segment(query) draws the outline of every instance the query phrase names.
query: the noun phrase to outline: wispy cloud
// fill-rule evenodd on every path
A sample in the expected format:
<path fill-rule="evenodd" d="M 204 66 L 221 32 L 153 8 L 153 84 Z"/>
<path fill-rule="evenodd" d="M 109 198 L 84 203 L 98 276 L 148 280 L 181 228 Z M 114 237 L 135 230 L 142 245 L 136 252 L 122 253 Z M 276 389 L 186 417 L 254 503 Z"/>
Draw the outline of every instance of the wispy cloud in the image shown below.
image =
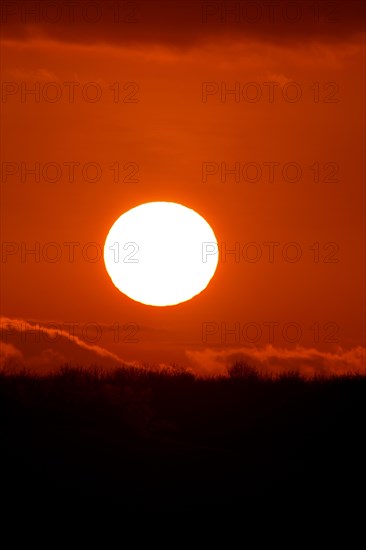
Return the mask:
<path fill-rule="evenodd" d="M 294 349 L 277 348 L 271 345 L 261 348 L 237 348 L 221 349 L 187 350 L 186 354 L 195 371 L 203 375 L 225 374 L 228 367 L 238 360 L 244 360 L 264 374 L 279 374 L 291 371 L 297 372 L 304 376 L 325 375 L 323 376 L 342 375 L 352 373 L 366 374 L 366 349 L 361 346 L 346 350 L 340 347 L 335 351 L 327 352 L 312 348 L 298 347 Z"/>
<path fill-rule="evenodd" d="M 50 328 L 33 320 L 13 319 L 2 317 L 0 321 L 0 368 L 10 371 L 19 368 L 25 368 L 36 373 L 47 373 L 66 363 L 87 367 L 97 365 L 109 369 L 126 365 L 137 367 L 139 363 L 124 360 L 101 346 L 86 343 L 79 337 L 71 334 L 63 329 Z M 280 348 L 270 345 L 260 348 L 237 348 L 190 350 L 185 351 L 189 363 L 182 369 L 203 376 L 225 375 L 229 366 L 238 360 L 242 360 L 257 368 L 260 373 L 274 375 L 292 371 L 307 377 L 318 375 L 329 376 L 353 373 L 366 374 L 366 349 L 362 346 L 346 349 L 340 347 L 330 352 L 313 348 L 299 347 L 292 349 Z M 155 370 L 177 370 L 170 365 L 163 363 L 157 365 Z"/>
<path fill-rule="evenodd" d="M 18 367 L 28 368 L 35 372 L 45 372 L 51 369 L 56 369 L 61 365 L 68 362 L 86 367 L 95 364 L 108 368 L 113 368 L 125 365 L 135 366 L 135 363 L 126 363 L 121 358 L 100 346 L 87 343 L 80 338 L 63 329 L 50 328 L 36 322 L 20 319 L 13 319 L 2 317 L 0 321 L 0 366 L 5 369 Z"/>

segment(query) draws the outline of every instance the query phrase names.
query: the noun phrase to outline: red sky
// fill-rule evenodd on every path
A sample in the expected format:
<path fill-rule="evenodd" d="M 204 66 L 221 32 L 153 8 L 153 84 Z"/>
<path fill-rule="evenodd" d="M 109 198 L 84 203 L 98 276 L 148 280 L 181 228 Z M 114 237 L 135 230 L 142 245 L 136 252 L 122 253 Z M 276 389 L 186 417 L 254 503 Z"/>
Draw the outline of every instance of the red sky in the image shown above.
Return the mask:
<path fill-rule="evenodd" d="M 1 314 L 8 319 L 2 332 L 5 363 L 10 357 L 34 368 L 68 360 L 89 363 L 93 360 L 168 363 L 173 361 L 202 372 L 221 372 L 233 357 L 244 356 L 264 369 L 303 368 L 308 372 L 364 369 L 365 325 L 365 39 L 363 2 L 319 2 L 319 13 L 304 2 L 279 2 L 183 2 L 120 2 L 120 22 L 114 18 L 116 2 L 76 2 L 74 14 L 70 14 L 67 2 L 30 2 L 2 3 L 1 204 Z M 112 286 L 102 259 L 91 261 L 103 245 L 110 227 L 123 212 L 142 203 L 161 200 L 178 202 L 196 210 L 212 225 L 223 252 L 239 246 L 240 258 L 222 253 L 215 276 L 204 293 L 176 307 L 154 308 L 131 301 Z M 57 326 L 63 331 L 56 342 L 43 327 Z M 224 171 L 237 165 L 239 181 Z M 39 164 L 40 180 L 26 171 Z M 30 7 L 39 4 L 39 12 L 32 15 Z M 33 322 L 40 330 L 28 334 Z M 70 339 L 72 322 L 77 340 Z M 40 258 L 24 251 L 34 248 Z M 115 178 L 117 164 L 120 170 L 118 183 Z M 33 88 L 39 96 L 25 92 Z"/>

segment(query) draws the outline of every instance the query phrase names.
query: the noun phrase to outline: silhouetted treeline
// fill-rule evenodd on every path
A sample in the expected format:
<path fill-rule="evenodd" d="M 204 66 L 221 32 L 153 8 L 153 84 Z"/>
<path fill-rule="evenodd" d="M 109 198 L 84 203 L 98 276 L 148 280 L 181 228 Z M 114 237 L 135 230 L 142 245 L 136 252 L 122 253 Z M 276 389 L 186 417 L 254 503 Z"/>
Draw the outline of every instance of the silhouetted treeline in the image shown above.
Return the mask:
<path fill-rule="evenodd" d="M 229 370 L 230 377 L 203 379 L 179 370 L 168 373 L 126 368 L 106 375 L 99 371 L 65 367 L 54 375 L 35 377 L 26 374 L 0 375 L 1 455 L 4 476 L 3 491 L 33 492 L 54 496 L 60 494 L 117 495 L 148 499 L 157 494 L 173 498 L 177 496 L 202 499 L 280 495 L 294 498 L 306 494 L 315 498 L 339 494 L 355 497 L 365 491 L 365 463 L 366 377 L 359 376 L 306 380 L 293 373 L 275 379 L 263 378 L 248 365 L 238 363 Z"/>

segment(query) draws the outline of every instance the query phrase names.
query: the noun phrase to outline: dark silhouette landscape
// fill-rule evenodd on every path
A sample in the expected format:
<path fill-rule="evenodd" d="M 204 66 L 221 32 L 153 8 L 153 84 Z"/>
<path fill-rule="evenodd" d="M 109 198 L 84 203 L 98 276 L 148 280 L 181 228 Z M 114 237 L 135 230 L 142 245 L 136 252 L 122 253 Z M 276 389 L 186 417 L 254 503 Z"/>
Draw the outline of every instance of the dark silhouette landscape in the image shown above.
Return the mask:
<path fill-rule="evenodd" d="M 317 499 L 344 496 L 355 497 L 364 491 L 366 455 L 364 443 L 366 410 L 366 376 L 352 375 L 339 377 L 303 379 L 298 374 L 290 373 L 275 378 L 264 377 L 248 364 L 239 361 L 230 368 L 227 377 L 198 378 L 177 368 L 167 372 L 155 372 L 147 367 L 143 369 L 128 368 L 105 374 L 98 367 L 88 370 L 67 365 L 54 374 L 36 377 L 26 372 L 14 374 L 4 373 L 0 375 L 1 445 L 4 477 L 3 494 L 79 495 L 116 496 L 152 501 L 156 496 L 174 498 L 186 497 L 199 499 L 265 497 L 278 496 L 296 499 L 306 496 Z"/>

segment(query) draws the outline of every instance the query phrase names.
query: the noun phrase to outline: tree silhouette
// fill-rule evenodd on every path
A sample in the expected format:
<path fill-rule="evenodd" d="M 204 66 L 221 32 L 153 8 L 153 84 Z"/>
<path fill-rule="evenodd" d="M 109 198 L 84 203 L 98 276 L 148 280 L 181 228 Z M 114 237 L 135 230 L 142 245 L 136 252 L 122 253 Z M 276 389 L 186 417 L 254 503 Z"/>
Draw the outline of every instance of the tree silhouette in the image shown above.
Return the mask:
<path fill-rule="evenodd" d="M 256 368 L 251 365 L 245 360 L 239 360 L 235 362 L 227 369 L 229 377 L 235 379 L 258 380 L 260 376 Z"/>

